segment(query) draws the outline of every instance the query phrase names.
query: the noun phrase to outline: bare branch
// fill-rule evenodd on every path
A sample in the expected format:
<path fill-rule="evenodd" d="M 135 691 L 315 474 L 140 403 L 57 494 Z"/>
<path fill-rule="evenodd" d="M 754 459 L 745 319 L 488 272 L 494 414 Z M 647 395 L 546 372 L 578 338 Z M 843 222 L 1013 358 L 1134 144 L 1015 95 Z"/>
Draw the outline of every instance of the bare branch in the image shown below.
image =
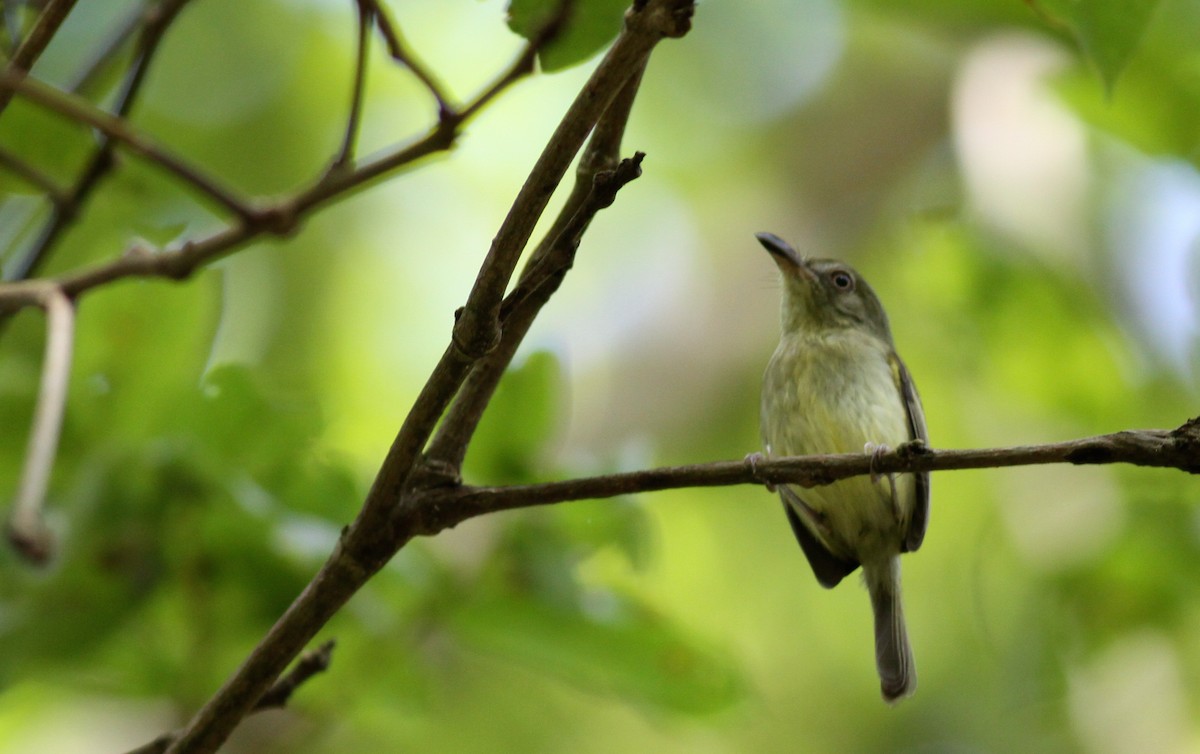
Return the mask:
<path fill-rule="evenodd" d="M 421 452 L 439 418 L 463 382 L 472 363 L 498 340 L 500 301 L 522 247 L 568 165 L 600 115 L 632 76 L 642 69 L 646 56 L 661 38 L 682 35 L 688 28 L 692 7 L 690 0 L 650 0 L 637 3 L 626 16 L 626 25 L 559 125 L 513 206 L 489 252 L 450 345 L 423 388 L 387 454 L 355 521 L 344 531 L 337 548 L 308 585 L 225 685 L 199 710 L 180 739 L 168 750 L 172 754 L 214 752 L 288 662 L 367 580 L 383 566 L 417 531 L 419 512 L 412 508 L 411 479 Z M 398 520 L 393 513 L 397 510 L 405 512 Z"/>
<path fill-rule="evenodd" d="M 439 82 L 409 48 L 398 28 L 388 14 L 386 5 L 375 0 L 358 0 L 360 4 L 368 4 L 373 7 L 375 23 L 387 46 L 389 54 L 394 60 L 407 68 L 428 90 L 438 106 L 439 120 L 454 109 L 449 104 L 449 99 Z"/>
<path fill-rule="evenodd" d="M 411 166 L 430 155 L 451 149 L 464 125 L 503 89 L 517 82 L 521 77 L 505 74 L 500 77 L 504 87 L 491 85 L 460 113 L 441 120 L 423 136 L 408 144 L 390 148 L 363 160 L 351 172 L 328 172 L 310 187 L 291 197 L 258 205 L 254 217 L 202 239 L 188 242 L 178 248 L 155 252 L 137 246 L 116 260 L 64 274 L 53 281 L 75 299 L 96 287 L 129 277 L 159 277 L 178 280 L 186 279 L 198 268 L 232 253 L 264 234 L 282 235 L 292 232 L 302 219 L 325 204 L 345 197 L 383 176 Z M 100 152 L 73 192 L 74 199 L 48 226 L 42 237 L 12 276 L 18 281 L 27 277 L 37 266 L 77 209 L 79 204 L 109 167 L 109 152 Z M 0 284 L 0 312 L 10 312 L 30 304 L 21 283 Z M 164 7 L 181 7 L 188 0 L 165 0 Z M 148 51 L 140 60 L 148 60 Z"/>
<path fill-rule="evenodd" d="M 47 314 L 46 346 L 40 387 L 25 462 L 8 524 L 8 537 L 18 551 L 31 562 L 43 563 L 49 558 L 52 548 L 52 536 L 43 519 L 42 510 L 55 457 L 64 413 L 74 337 L 74 306 L 59 288 L 43 285 L 36 298 Z"/>
<path fill-rule="evenodd" d="M 53 38 L 75 4 L 76 0 L 48 0 L 29 34 L 22 42 L 3 70 L 5 76 L 20 79 L 29 71 Z M 0 88 L 0 114 L 6 109 L 12 98 L 12 90 Z"/>
<path fill-rule="evenodd" d="M 634 73 L 643 69 L 646 57 L 662 38 L 681 36 L 690 28 L 692 4 L 681 0 L 664 0 L 660 2 L 638 3 L 626 14 L 625 26 L 560 123 L 520 191 L 493 242 L 454 330 L 454 344 L 465 353 L 476 358 L 485 355 L 500 342 L 499 312 L 501 300 L 536 222 L 583 142 L 609 104 Z"/>
<path fill-rule="evenodd" d="M 0 149 L 0 165 L 19 177 L 27 183 L 45 193 L 54 205 L 63 205 L 68 199 L 66 192 L 47 175 L 9 151 L 4 149 Z"/>
<path fill-rule="evenodd" d="M 596 180 L 600 174 L 617 169 L 621 141 L 641 79 L 641 69 L 626 84 L 599 121 L 579 162 L 572 191 L 551 228 L 531 256 L 516 288 L 506 299 L 501 311 L 503 333 L 500 342 L 492 352 L 476 363 L 427 450 L 426 457 L 452 477 L 461 465 L 471 438 L 498 384 L 537 315 L 557 288 L 573 261 L 578 239 L 600 207 L 595 201 L 587 212 L 582 211 L 597 191 Z M 529 282 L 533 270 L 556 273 L 557 280 L 546 280 L 543 273 L 537 284 Z M 547 258 L 553 258 L 554 266 L 547 264 Z M 577 230 L 567 232 L 573 222 Z"/>
<path fill-rule="evenodd" d="M 329 172 L 342 172 L 352 163 L 360 127 L 364 94 L 370 32 L 374 25 L 375 16 L 379 9 L 374 0 L 356 0 L 358 28 L 355 65 L 350 106 L 340 149 L 328 168 Z"/>
<path fill-rule="evenodd" d="M 335 641 L 330 640 L 325 642 L 316 649 L 303 654 L 289 672 L 278 680 L 260 699 L 250 712 L 254 712 L 285 707 L 294 692 L 304 683 L 312 677 L 327 670 L 331 662 Z M 180 737 L 181 731 L 175 731 L 160 736 L 151 742 L 130 751 L 126 754 L 163 754 Z"/>
<path fill-rule="evenodd" d="M 119 27 L 94 61 L 84 71 L 71 89 L 77 93 L 88 86 L 92 78 L 141 26 L 136 58 L 123 80 L 114 111 L 116 117 L 124 119 L 131 113 L 150 65 L 166 32 L 189 0 L 163 0 L 136 14 Z M 76 217 L 94 189 L 113 166 L 114 139 L 103 133 L 96 149 L 70 191 L 67 201 L 57 204 L 38 237 L 11 268 L 12 280 L 23 280 L 33 275 L 44 262 L 63 231 Z"/>
<path fill-rule="evenodd" d="M 1044 445 L 964 450 L 934 450 L 919 444 L 907 444 L 884 454 L 845 454 L 806 456 L 765 460 L 752 459 L 662 468 L 537 484 L 493 487 L 464 486 L 432 488 L 421 493 L 422 535 L 431 535 L 475 516 L 512 509 L 670 489 L 755 484 L 797 484 L 804 487 L 821 486 L 857 475 L 990 468 L 1061 463 L 1081 465 L 1123 463 L 1147 467 L 1170 468 L 1200 475 L 1200 416 L 1173 430 L 1133 430 Z"/>
<path fill-rule="evenodd" d="M 150 137 L 134 128 L 125 120 L 100 110 L 84 100 L 25 76 L 6 73 L 0 77 L 0 91 L 13 90 L 30 100 L 63 116 L 94 128 L 166 170 L 242 219 L 251 221 L 256 215 L 255 210 L 232 190 L 221 185 L 202 171 L 153 141 Z"/>

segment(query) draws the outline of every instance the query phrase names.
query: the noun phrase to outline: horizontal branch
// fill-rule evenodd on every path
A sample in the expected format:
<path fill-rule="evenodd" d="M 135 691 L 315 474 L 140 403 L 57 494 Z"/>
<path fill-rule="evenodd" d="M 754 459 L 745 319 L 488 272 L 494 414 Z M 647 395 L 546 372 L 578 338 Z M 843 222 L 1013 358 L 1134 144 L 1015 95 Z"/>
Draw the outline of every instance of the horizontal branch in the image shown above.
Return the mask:
<path fill-rule="evenodd" d="M 789 483 L 807 487 L 826 485 L 849 477 L 870 474 L 938 471 L 1065 463 L 1080 465 L 1125 463 L 1139 466 L 1169 468 L 1200 475 L 1200 416 L 1173 430 L 1133 430 L 1050 444 L 986 449 L 940 450 L 911 443 L 882 454 L 843 454 L 804 456 L 765 460 L 752 455 L 744 460 L 659 468 L 537 484 L 485 487 L 463 485 L 428 489 L 417 504 L 404 509 L 419 512 L 418 530 L 430 536 L 472 517 L 512 509 L 670 489 L 757 484 L 772 485 Z"/>

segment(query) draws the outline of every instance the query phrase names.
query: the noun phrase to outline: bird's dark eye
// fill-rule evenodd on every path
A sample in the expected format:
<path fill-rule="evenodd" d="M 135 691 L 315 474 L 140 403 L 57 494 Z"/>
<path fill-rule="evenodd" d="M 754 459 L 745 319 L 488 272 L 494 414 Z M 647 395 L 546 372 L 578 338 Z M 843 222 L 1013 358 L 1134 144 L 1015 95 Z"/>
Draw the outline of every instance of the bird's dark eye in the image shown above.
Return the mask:
<path fill-rule="evenodd" d="M 852 291 L 854 288 L 854 279 L 851 274 L 843 270 L 838 270 L 831 273 L 829 277 L 830 281 L 837 290 L 844 292 Z"/>

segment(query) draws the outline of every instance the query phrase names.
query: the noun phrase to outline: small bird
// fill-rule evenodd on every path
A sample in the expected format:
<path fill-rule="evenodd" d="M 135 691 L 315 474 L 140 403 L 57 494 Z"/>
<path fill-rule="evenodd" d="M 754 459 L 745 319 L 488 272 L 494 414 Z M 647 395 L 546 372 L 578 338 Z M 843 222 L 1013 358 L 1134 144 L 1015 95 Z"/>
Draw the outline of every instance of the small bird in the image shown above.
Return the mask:
<path fill-rule="evenodd" d="M 834 259 L 805 259 L 774 234 L 760 232 L 756 237 L 771 254 L 782 275 L 781 339 L 764 374 L 760 420 L 766 457 L 869 451 L 875 453 L 910 442 L 927 440 L 923 410 L 910 374 L 895 350 L 886 313 L 872 289 L 853 268 Z M 876 661 L 883 699 L 892 703 L 914 692 L 916 675 L 901 602 L 899 554 L 920 548 L 928 521 L 929 483 L 928 473 L 856 476 L 809 490 L 786 484 L 778 487 L 789 523 L 821 586 L 830 589 L 861 565 L 874 614 Z"/>

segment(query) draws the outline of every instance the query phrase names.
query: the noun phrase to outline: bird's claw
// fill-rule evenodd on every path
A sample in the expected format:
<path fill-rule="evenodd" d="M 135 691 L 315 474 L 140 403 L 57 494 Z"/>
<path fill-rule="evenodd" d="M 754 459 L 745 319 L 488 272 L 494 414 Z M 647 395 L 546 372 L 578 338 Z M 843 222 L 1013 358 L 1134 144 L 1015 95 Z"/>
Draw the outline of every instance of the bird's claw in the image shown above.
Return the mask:
<path fill-rule="evenodd" d="M 881 476 L 886 476 L 876 471 L 876 466 L 883 455 L 891 451 L 890 447 L 886 444 L 877 444 L 869 442 L 864 445 L 864 451 L 871 456 L 869 464 L 870 472 L 870 478 L 873 483 L 877 483 Z"/>
<path fill-rule="evenodd" d="M 753 477 L 764 484 L 768 491 L 773 492 L 777 489 L 772 482 L 759 477 L 757 465 L 767 460 L 766 456 L 760 452 L 752 452 L 745 456 L 744 461 L 750 468 Z"/>

